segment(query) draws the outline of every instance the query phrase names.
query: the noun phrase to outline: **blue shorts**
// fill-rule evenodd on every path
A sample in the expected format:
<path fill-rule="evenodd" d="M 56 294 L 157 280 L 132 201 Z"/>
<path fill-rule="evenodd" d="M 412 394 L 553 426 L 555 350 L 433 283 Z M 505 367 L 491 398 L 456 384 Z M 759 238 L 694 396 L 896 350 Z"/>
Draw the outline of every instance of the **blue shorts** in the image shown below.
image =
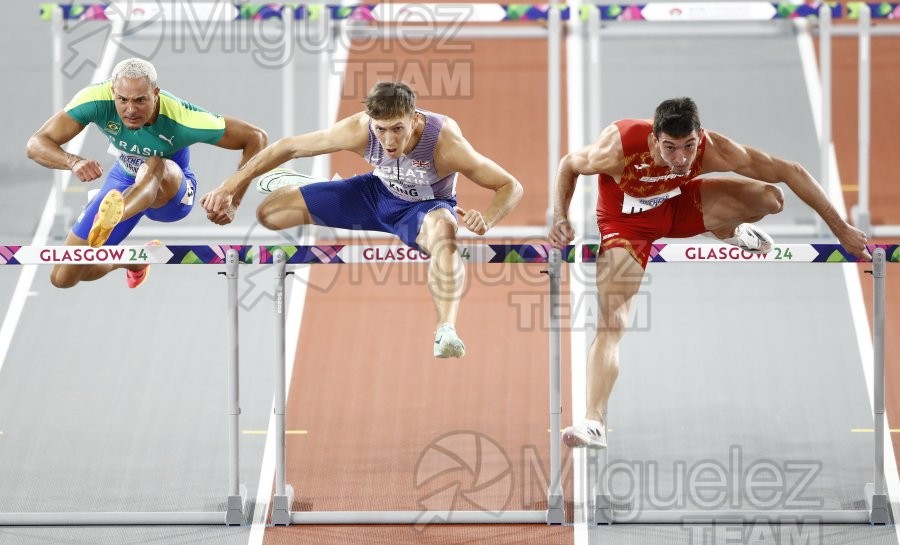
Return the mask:
<path fill-rule="evenodd" d="M 316 225 L 354 230 L 370 230 L 389 233 L 398 236 L 405 245 L 425 253 L 415 242 L 426 214 L 436 209 L 445 208 L 456 218 L 456 199 L 436 199 L 414 202 L 405 201 L 394 196 L 374 174 L 369 173 L 342 180 L 309 184 L 298 188 Z"/>
<path fill-rule="evenodd" d="M 185 168 L 183 172 L 182 182 L 177 194 L 163 206 L 158 208 L 151 208 L 119 223 L 112 231 L 105 245 L 118 245 L 134 228 L 140 219 L 145 216 L 155 221 L 166 222 L 174 222 L 182 219 L 188 215 L 192 208 L 196 191 L 196 178 L 190 168 Z M 105 181 L 99 192 L 87 205 L 77 219 L 71 230 L 78 237 L 86 240 L 98 211 L 100 203 L 105 195 L 114 188 L 122 192 L 135 183 L 135 178 L 129 176 L 117 162 L 109 172 Z"/>

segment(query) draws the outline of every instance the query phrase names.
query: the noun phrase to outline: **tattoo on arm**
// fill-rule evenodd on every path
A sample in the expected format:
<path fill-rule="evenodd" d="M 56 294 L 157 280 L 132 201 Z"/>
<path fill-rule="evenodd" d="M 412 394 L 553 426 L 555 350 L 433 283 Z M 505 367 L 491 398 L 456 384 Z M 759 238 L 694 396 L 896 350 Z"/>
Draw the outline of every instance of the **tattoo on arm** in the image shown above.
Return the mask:
<path fill-rule="evenodd" d="M 69 170 L 73 169 L 76 164 L 84 159 L 72 153 L 65 152 L 65 161 L 67 166 Z"/>

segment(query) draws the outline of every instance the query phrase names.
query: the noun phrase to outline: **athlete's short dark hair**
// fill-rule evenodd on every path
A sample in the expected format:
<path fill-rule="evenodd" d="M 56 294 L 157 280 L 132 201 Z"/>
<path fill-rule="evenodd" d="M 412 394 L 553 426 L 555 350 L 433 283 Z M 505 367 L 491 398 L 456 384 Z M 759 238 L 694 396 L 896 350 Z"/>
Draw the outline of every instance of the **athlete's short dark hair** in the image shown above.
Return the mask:
<path fill-rule="evenodd" d="M 377 82 L 364 101 L 367 115 L 373 119 L 380 120 L 394 119 L 404 117 L 411 117 L 415 114 L 416 100 L 414 91 L 405 83 L 398 81 L 391 82 Z"/>
<path fill-rule="evenodd" d="M 657 137 L 664 133 L 675 138 L 681 138 L 687 136 L 695 131 L 699 131 L 701 127 L 697 105 L 691 98 L 681 97 L 663 101 L 656 109 L 653 125 L 653 133 Z"/>

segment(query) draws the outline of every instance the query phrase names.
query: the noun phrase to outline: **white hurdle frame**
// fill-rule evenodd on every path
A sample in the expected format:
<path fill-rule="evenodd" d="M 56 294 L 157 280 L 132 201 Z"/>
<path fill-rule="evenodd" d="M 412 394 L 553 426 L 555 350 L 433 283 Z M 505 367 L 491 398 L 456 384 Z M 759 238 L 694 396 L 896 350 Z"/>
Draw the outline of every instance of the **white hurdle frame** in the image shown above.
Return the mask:
<path fill-rule="evenodd" d="M 560 327 L 559 302 L 561 270 L 561 252 L 554 249 L 550 254 L 547 271 L 550 281 L 551 306 L 551 319 L 549 369 L 550 401 L 550 481 L 547 510 L 514 510 L 497 513 L 482 511 L 328 511 L 291 512 L 294 493 L 293 487 L 286 483 L 285 439 L 286 433 L 284 416 L 286 403 L 285 388 L 286 378 L 285 343 L 285 288 L 286 260 L 284 251 L 279 249 L 272 252 L 276 271 L 275 278 L 276 350 L 274 411 L 276 418 L 276 451 L 275 492 L 271 521 L 273 525 L 310 524 L 340 525 L 345 524 L 393 524 L 410 525 L 421 524 L 423 520 L 433 524 L 437 521 L 441 524 L 563 524 L 565 514 L 560 455 L 561 404 Z"/>
<path fill-rule="evenodd" d="M 885 487 L 885 471 L 884 440 L 885 433 L 884 328 L 885 283 L 886 251 L 882 248 L 878 248 L 873 252 L 872 273 L 874 279 L 873 302 L 873 315 L 874 375 L 872 396 L 873 402 L 874 437 L 873 483 L 864 484 L 864 493 L 868 508 L 863 510 L 773 510 L 769 511 L 723 510 L 642 510 L 638 513 L 628 512 L 624 515 L 618 514 L 611 501 L 606 480 L 593 483 L 593 507 L 590 511 L 590 523 L 596 525 L 619 524 L 739 524 L 767 523 L 772 524 L 864 524 L 883 525 L 892 523 L 890 502 Z M 597 465 L 599 474 L 605 474 L 605 448 Z"/>
<path fill-rule="evenodd" d="M 228 481 L 225 511 L 197 512 L 14 512 L 0 513 L 0 526 L 93 526 L 126 525 L 242 525 L 246 523 L 246 488 L 239 480 L 239 420 L 240 410 L 238 380 L 239 374 L 238 330 L 238 267 L 240 263 L 238 251 L 230 248 L 226 253 L 226 271 L 218 273 L 226 277 L 227 285 L 226 316 L 227 378 L 228 462 Z"/>
<path fill-rule="evenodd" d="M 870 207 L 871 74 L 872 70 L 871 51 L 871 41 L 873 37 L 884 36 L 900 37 L 900 25 L 873 26 L 870 5 L 862 1 L 859 6 L 860 16 L 856 26 L 836 26 L 832 24 L 831 6 L 824 4 L 819 11 L 819 32 L 820 46 L 823 124 L 820 135 L 822 182 L 827 190 L 831 181 L 829 174 L 829 148 L 831 144 L 832 96 L 832 37 L 858 37 L 858 162 L 857 181 L 859 189 L 858 203 L 851 208 L 851 218 L 855 226 L 874 237 L 900 237 L 900 224 L 886 225 L 872 225 Z"/>

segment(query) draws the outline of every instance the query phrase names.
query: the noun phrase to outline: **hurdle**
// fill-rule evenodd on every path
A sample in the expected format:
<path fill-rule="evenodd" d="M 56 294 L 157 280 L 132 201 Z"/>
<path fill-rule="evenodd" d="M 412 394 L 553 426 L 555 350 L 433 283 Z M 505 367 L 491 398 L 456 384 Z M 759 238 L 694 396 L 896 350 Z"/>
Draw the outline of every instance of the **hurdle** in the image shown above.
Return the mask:
<path fill-rule="evenodd" d="M 330 245 L 310 246 L 264 246 L 260 248 L 259 263 L 275 265 L 276 358 L 275 371 L 276 462 L 275 473 L 275 491 L 271 521 L 273 525 L 310 524 L 338 525 L 343 524 L 399 524 L 403 525 L 430 524 L 563 524 L 565 512 L 561 473 L 560 444 L 561 389 L 560 380 L 560 330 L 558 318 L 551 330 L 549 365 L 550 409 L 550 485 L 547 492 L 548 510 L 514 510 L 499 512 L 475 511 L 307 511 L 301 512 L 291 511 L 294 495 L 294 488 L 286 482 L 285 439 L 285 360 L 284 333 L 285 321 L 284 302 L 286 265 L 339 264 L 388 262 L 421 263 L 425 260 L 410 261 L 406 257 L 405 247 L 396 246 Z M 460 245 L 460 255 L 464 263 L 547 263 L 551 289 L 551 298 L 559 296 L 561 252 L 544 245 L 482 245 Z M 388 255 L 397 257 L 385 258 L 371 257 Z"/>
<path fill-rule="evenodd" d="M 225 266 L 225 271 L 217 274 L 225 276 L 227 284 L 226 317 L 226 346 L 227 374 L 226 387 L 228 438 L 228 472 L 224 511 L 200 512 L 16 512 L 0 513 L 0 526 L 88 526 L 111 525 L 245 525 L 247 517 L 247 489 L 239 479 L 239 422 L 240 410 L 238 381 L 239 371 L 238 346 L 238 266 L 242 263 L 253 263 L 254 246 L 126 246 L 94 248 L 71 246 L 0 246 L 0 265 L 38 265 L 103 263 L 107 264 L 212 265 Z"/>
<path fill-rule="evenodd" d="M 755 523 L 786 524 L 810 523 L 817 524 L 863 524 L 884 525 L 892 522 L 890 501 L 885 487 L 885 469 L 884 442 L 886 433 L 884 395 L 884 320 L 886 263 L 900 263 L 900 245 L 869 245 L 868 249 L 873 257 L 871 273 L 874 281 L 873 298 L 873 316 L 874 378 L 872 391 L 874 430 L 873 482 L 863 485 L 867 509 L 843 510 L 832 509 L 808 510 L 759 510 L 751 511 L 729 510 L 641 510 L 636 513 L 617 509 L 608 490 L 609 475 L 602 472 L 608 465 L 608 450 L 592 451 L 598 472 L 605 475 L 597 482 L 589 483 L 590 490 L 588 522 L 595 525 L 617 524 L 751 524 Z M 833 263 L 842 264 L 863 262 L 836 244 L 777 244 L 766 254 L 751 254 L 734 247 L 717 244 L 654 244 L 650 254 L 650 263 L 738 262 L 809 263 Z M 598 245 L 583 245 L 581 257 L 584 262 L 596 261 Z"/>
<path fill-rule="evenodd" d="M 260 249 L 259 263 L 275 264 L 276 354 L 275 376 L 276 457 L 274 505 L 270 522 L 275 525 L 308 524 L 340 525 L 345 524 L 417 524 L 424 520 L 445 524 L 545 523 L 562 524 L 565 518 L 559 431 L 561 410 L 560 371 L 560 342 L 561 324 L 560 293 L 561 263 L 594 262 L 599 248 L 594 244 L 568 246 L 562 251 L 546 245 L 487 245 L 460 246 L 460 255 L 465 263 L 544 263 L 548 264 L 550 340 L 549 346 L 550 426 L 550 486 L 547 491 L 548 511 L 508 511 L 497 514 L 477 511 L 291 511 L 295 490 L 286 482 L 285 437 L 284 285 L 288 265 L 383 263 L 409 263 L 396 246 L 332 245 L 302 246 L 265 246 Z M 763 511 L 747 512 L 675 511 L 645 512 L 626 521 L 632 523 L 709 523 L 718 521 L 791 522 L 817 517 L 823 523 L 862 523 L 885 524 L 890 521 L 890 506 L 884 484 L 884 369 L 883 354 L 884 332 L 884 283 L 886 262 L 900 262 L 900 245 L 871 245 L 875 286 L 875 372 L 874 395 L 875 447 L 873 483 L 867 485 L 867 510 L 843 511 Z M 838 244 L 781 244 L 766 254 L 756 255 L 723 244 L 655 244 L 651 253 L 651 263 L 699 261 L 805 263 L 853 263 L 859 261 Z M 617 519 L 616 511 L 600 482 L 592 497 L 591 524 L 608 524 L 625 521 Z"/>
<path fill-rule="evenodd" d="M 851 208 L 852 223 L 865 232 L 878 237 L 894 237 L 900 235 L 900 225 L 873 225 L 870 207 L 870 189 L 871 87 L 872 65 L 871 40 L 877 37 L 900 37 L 900 27 L 893 25 L 873 25 L 873 20 L 884 20 L 895 15 L 890 11 L 886 11 L 883 5 L 856 2 L 847 6 L 848 18 L 856 18 L 856 26 L 844 25 L 834 26 L 831 19 L 843 17 L 844 6 L 822 4 L 817 15 L 819 40 L 819 53 L 822 68 L 820 77 L 822 89 L 821 116 L 823 121 L 820 131 L 820 150 L 830 150 L 831 142 L 832 107 L 832 37 L 856 38 L 858 42 L 858 65 L 857 100 L 858 116 L 857 137 L 859 202 Z M 825 187 L 830 183 L 829 170 L 832 158 L 830 153 L 823 153 L 820 166 Z"/>

